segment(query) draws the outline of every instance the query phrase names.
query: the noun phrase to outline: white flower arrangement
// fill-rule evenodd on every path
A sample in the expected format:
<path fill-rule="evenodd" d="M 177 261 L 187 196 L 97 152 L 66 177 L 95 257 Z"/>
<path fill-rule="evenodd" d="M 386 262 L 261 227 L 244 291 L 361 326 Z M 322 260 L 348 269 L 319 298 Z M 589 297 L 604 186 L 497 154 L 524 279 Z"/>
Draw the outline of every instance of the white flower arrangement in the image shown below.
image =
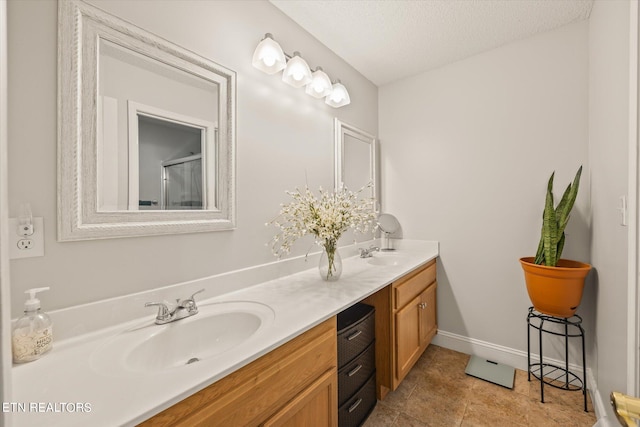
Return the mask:
<path fill-rule="evenodd" d="M 278 216 L 267 225 L 271 224 L 279 228 L 280 232 L 273 237 L 271 244 L 273 254 L 279 257 L 290 252 L 292 245 L 298 238 L 310 234 L 315 236 L 315 242 L 324 248 L 329 258 L 329 275 L 333 268 L 333 259 L 337 246 L 338 240 L 344 232 L 351 228 L 357 232 L 364 233 L 373 229 L 373 224 L 376 217 L 371 199 L 359 198 L 360 193 L 367 188 L 371 188 L 371 183 L 354 192 L 349 190 L 345 187 L 341 187 L 338 191 L 330 193 L 320 187 L 318 197 L 306 186 L 304 191 L 297 190 L 285 192 L 294 199 L 289 203 L 281 205 L 281 210 Z"/>

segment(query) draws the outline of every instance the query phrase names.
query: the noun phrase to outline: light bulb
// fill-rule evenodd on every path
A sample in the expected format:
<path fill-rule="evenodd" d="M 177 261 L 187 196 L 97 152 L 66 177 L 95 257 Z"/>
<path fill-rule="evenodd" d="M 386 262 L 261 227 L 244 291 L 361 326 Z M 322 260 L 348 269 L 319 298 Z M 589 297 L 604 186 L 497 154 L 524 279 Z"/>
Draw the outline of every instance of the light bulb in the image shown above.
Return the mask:
<path fill-rule="evenodd" d="M 291 74 L 294 80 L 299 81 L 303 79 L 304 77 L 304 73 L 299 69 L 294 69 Z"/>
<path fill-rule="evenodd" d="M 333 91 L 331 95 L 331 100 L 337 103 L 338 103 L 344 99 L 344 96 L 342 92 L 340 91 Z"/>
<path fill-rule="evenodd" d="M 263 63 L 268 67 L 272 67 L 275 63 L 276 62 L 276 58 L 273 55 L 269 54 L 267 55 L 265 55 L 262 59 Z"/>

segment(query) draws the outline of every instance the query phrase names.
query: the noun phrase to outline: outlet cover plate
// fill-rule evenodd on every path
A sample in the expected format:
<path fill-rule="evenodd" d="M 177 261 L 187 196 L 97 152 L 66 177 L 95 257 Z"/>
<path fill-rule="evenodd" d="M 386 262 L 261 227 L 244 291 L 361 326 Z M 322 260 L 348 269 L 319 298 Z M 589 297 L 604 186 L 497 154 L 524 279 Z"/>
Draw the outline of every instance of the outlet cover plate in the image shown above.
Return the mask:
<path fill-rule="evenodd" d="M 34 231 L 32 235 L 26 237 L 18 234 L 18 218 L 9 218 L 8 224 L 9 230 L 8 234 L 9 254 L 9 259 L 15 259 L 44 256 L 44 230 L 43 226 L 44 222 L 42 217 L 33 217 L 33 225 Z M 31 248 L 27 249 L 20 249 L 18 246 L 18 242 L 22 240 L 30 240 L 32 243 Z"/>

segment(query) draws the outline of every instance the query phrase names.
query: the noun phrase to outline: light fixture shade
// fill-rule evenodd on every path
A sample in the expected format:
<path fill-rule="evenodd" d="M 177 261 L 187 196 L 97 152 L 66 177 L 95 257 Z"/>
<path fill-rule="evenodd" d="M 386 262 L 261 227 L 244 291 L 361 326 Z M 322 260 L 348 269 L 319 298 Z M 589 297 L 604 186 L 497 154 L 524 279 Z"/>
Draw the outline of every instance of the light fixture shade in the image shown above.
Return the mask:
<path fill-rule="evenodd" d="M 310 68 L 304 59 L 300 56 L 299 52 L 294 52 L 293 57 L 288 61 L 283 73 L 282 80 L 293 87 L 299 88 L 310 83 L 312 79 Z"/>
<path fill-rule="evenodd" d="M 331 93 L 325 98 L 325 103 L 335 108 L 338 108 L 350 104 L 350 99 L 349 94 L 345 86 L 339 82 L 334 83 L 332 89 Z"/>
<path fill-rule="evenodd" d="M 319 99 L 325 97 L 331 93 L 332 89 L 332 84 L 330 79 L 328 75 L 323 71 L 321 67 L 317 67 L 315 71 L 312 74 L 312 78 L 311 82 L 307 85 L 305 91 L 307 94 Z"/>
<path fill-rule="evenodd" d="M 279 44 L 272 38 L 271 34 L 266 34 L 264 39 L 259 43 L 254 52 L 252 61 L 252 65 L 256 68 L 268 74 L 274 74 L 284 69 L 286 65 L 286 59 L 283 51 Z"/>

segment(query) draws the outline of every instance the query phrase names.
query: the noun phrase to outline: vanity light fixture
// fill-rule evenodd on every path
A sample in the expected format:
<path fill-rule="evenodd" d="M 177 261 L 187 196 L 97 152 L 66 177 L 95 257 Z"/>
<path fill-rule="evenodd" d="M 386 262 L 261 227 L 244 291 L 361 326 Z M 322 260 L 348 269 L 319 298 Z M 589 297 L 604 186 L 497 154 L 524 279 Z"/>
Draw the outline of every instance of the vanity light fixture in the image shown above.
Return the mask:
<path fill-rule="evenodd" d="M 312 77 L 310 69 L 306 61 L 301 57 L 299 52 L 294 52 L 293 57 L 290 58 L 283 72 L 282 80 L 286 83 L 294 87 L 299 88 L 308 84 L 312 81 Z"/>
<path fill-rule="evenodd" d="M 286 67 L 286 59 L 283 51 L 279 44 L 275 41 L 270 33 L 267 33 L 262 41 L 259 43 L 254 52 L 252 61 L 252 65 L 256 68 L 268 74 L 274 74 L 282 70 Z"/>
<path fill-rule="evenodd" d="M 333 84 L 331 93 L 325 98 L 325 103 L 335 108 L 341 107 L 350 103 L 350 97 L 348 92 L 345 86 L 338 80 Z"/>
<path fill-rule="evenodd" d="M 312 73 L 308 64 L 297 51 L 292 55 L 287 54 L 273 38 L 271 34 L 267 33 L 257 46 L 253 54 L 252 65 L 256 68 L 268 74 L 273 74 L 283 70 L 282 80 L 293 87 L 299 88 L 306 86 L 305 93 L 318 99 L 325 98 L 325 103 L 335 108 L 350 104 L 350 96 L 345 86 L 338 80 L 332 83 L 330 77 L 318 66 Z"/>
<path fill-rule="evenodd" d="M 316 70 L 312 74 L 312 78 L 311 82 L 307 85 L 305 91 L 307 94 L 319 99 L 327 96 L 331 93 L 332 89 L 332 83 L 328 75 L 323 71 L 321 67 L 316 67 Z"/>

